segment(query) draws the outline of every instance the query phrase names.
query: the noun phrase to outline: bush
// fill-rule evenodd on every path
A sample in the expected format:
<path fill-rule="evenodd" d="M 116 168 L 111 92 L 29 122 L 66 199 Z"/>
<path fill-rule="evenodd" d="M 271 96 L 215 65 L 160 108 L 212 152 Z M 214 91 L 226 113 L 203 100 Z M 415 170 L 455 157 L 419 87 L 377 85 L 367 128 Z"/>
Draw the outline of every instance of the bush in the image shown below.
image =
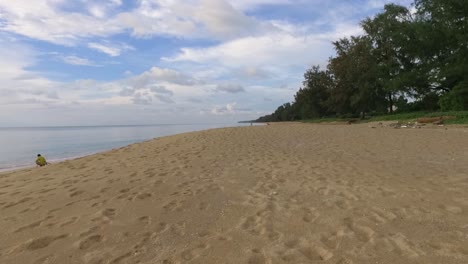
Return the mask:
<path fill-rule="evenodd" d="M 463 98 L 459 96 L 455 93 L 454 92 L 451 92 L 447 93 L 441 97 L 440 98 L 438 103 L 442 111 L 459 111 L 463 110 Z"/>

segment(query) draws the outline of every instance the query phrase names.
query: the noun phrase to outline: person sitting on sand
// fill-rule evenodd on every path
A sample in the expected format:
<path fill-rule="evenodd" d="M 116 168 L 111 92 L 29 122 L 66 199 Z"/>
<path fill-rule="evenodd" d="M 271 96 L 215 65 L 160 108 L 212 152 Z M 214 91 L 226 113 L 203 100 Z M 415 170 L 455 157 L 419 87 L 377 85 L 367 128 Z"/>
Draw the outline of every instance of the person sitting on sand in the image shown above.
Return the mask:
<path fill-rule="evenodd" d="M 37 154 L 36 164 L 41 167 L 46 165 L 48 164 L 46 160 L 43 156 L 40 155 L 42 154 Z"/>

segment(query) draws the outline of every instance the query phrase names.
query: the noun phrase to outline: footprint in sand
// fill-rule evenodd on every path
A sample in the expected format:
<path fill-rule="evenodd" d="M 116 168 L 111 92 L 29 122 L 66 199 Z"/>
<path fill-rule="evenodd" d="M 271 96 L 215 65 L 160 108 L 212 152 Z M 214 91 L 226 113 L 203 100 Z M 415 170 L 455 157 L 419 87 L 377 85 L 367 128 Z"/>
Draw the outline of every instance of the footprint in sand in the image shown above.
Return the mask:
<path fill-rule="evenodd" d="M 305 208 L 303 209 L 304 211 L 302 220 L 307 223 L 311 223 L 317 220 L 320 215 L 315 209 Z"/>
<path fill-rule="evenodd" d="M 123 188 L 125 189 L 122 189 L 118 192 L 121 193 L 127 193 L 132 189 L 128 188 Z"/>
<path fill-rule="evenodd" d="M 270 259 L 269 259 L 264 255 L 259 252 L 254 252 L 254 253 L 248 260 L 248 264 L 268 264 L 272 263 Z"/>
<path fill-rule="evenodd" d="M 301 261 L 298 259 L 305 258 L 313 263 L 320 261 L 327 261 L 333 257 L 333 253 L 324 247 L 314 244 L 307 240 L 303 239 L 293 239 L 285 242 L 284 245 L 285 250 L 281 253 L 281 257 L 284 261 L 296 263 Z"/>
<path fill-rule="evenodd" d="M 34 222 L 28 225 L 21 227 L 14 231 L 14 233 L 16 233 L 26 230 L 31 229 L 35 229 L 33 228 L 37 227 L 43 223 L 43 220 L 39 220 L 39 221 Z"/>
<path fill-rule="evenodd" d="M 203 244 L 200 244 L 194 248 L 185 250 L 181 252 L 181 256 L 183 260 L 188 261 L 189 261 L 201 256 L 202 252 L 209 248 L 210 248 L 210 246 L 202 243 Z"/>
<path fill-rule="evenodd" d="M 128 252 L 126 253 L 119 256 L 120 257 L 115 258 L 108 263 L 110 264 L 115 264 L 122 263 L 125 259 L 130 258 L 133 254 L 133 252 Z"/>
<path fill-rule="evenodd" d="M 54 188 L 44 188 L 46 189 L 42 189 L 37 193 L 41 194 L 45 194 L 52 191 L 57 190 Z"/>
<path fill-rule="evenodd" d="M 349 259 L 345 258 L 343 258 L 339 260 L 336 264 L 353 264 L 353 261 Z"/>
<path fill-rule="evenodd" d="M 79 242 L 78 247 L 81 250 L 85 250 L 90 248 L 96 244 L 101 242 L 103 239 L 104 238 L 100 235 L 92 235 L 83 240 Z"/>
<path fill-rule="evenodd" d="M 79 234 L 79 236 L 80 238 L 91 235 L 92 234 L 101 229 L 100 228 L 99 226 L 95 226 L 93 227 L 92 227 L 85 231 Z"/>
<path fill-rule="evenodd" d="M 143 224 L 145 225 L 149 225 L 151 222 L 151 217 L 149 216 L 141 216 L 143 217 L 139 217 L 137 220 L 138 222 Z"/>
<path fill-rule="evenodd" d="M 375 233 L 375 231 L 369 227 L 367 226 L 355 224 L 353 220 L 351 218 L 347 218 L 343 221 L 345 221 L 345 225 L 353 232 L 357 239 L 365 243 L 369 242 L 373 243 L 373 237 Z"/>
<path fill-rule="evenodd" d="M 463 211 L 460 207 L 451 205 L 439 205 L 439 208 L 443 209 L 451 213 L 455 214 L 459 214 L 463 212 Z"/>
<path fill-rule="evenodd" d="M 93 222 L 102 221 L 100 222 L 106 223 L 113 219 L 114 218 L 116 214 L 116 210 L 112 208 L 108 208 L 97 212 L 98 217 L 91 219 Z"/>
<path fill-rule="evenodd" d="M 182 209 L 182 203 L 185 201 L 181 200 L 183 201 L 175 200 L 173 200 L 163 206 L 163 210 L 164 209 L 167 211 L 181 211 Z"/>
<path fill-rule="evenodd" d="M 139 193 L 141 194 L 137 194 L 134 198 L 133 200 L 137 199 L 140 200 L 145 200 L 151 197 L 153 195 L 150 193 Z"/>
<path fill-rule="evenodd" d="M 340 209 L 345 210 L 349 210 L 351 207 L 350 202 L 347 200 L 340 199 L 335 202 L 336 207 L 338 207 Z"/>
<path fill-rule="evenodd" d="M 40 258 L 33 262 L 33 264 L 47 264 L 56 263 L 55 255 L 51 254 L 53 255 L 50 255 L 44 256 Z"/>
<path fill-rule="evenodd" d="M 92 204 L 91 207 L 100 207 L 104 205 L 106 202 L 107 204 L 107 200 L 105 199 L 103 200 Z"/>
<path fill-rule="evenodd" d="M 186 223 L 184 222 L 179 222 L 181 223 L 172 224 L 170 228 L 171 232 L 176 235 L 181 236 L 185 235 L 186 231 Z"/>
<path fill-rule="evenodd" d="M 162 180 L 156 180 L 153 182 L 153 186 L 156 187 L 164 183 L 164 181 Z"/>
<path fill-rule="evenodd" d="M 203 238 L 208 237 L 212 237 L 213 235 L 214 234 L 210 231 L 208 230 L 204 230 L 202 231 L 197 233 L 198 237 Z"/>
<path fill-rule="evenodd" d="M 333 253 L 322 247 L 318 246 L 309 246 L 299 249 L 299 250 L 306 258 L 312 261 L 315 261 L 320 260 L 324 261 L 328 260 L 333 257 Z"/>
<path fill-rule="evenodd" d="M 67 233 L 62 235 L 56 236 L 47 236 L 39 238 L 33 239 L 29 241 L 24 244 L 24 248 L 31 251 L 44 248 L 48 246 L 54 242 L 61 239 L 68 237 Z"/>
<path fill-rule="evenodd" d="M 108 218 L 113 218 L 116 214 L 116 210 L 112 208 L 108 208 L 106 209 L 101 212 L 103 216 L 110 217 Z"/>
<path fill-rule="evenodd" d="M 5 209 L 13 207 L 32 200 L 34 199 L 30 197 L 26 197 L 22 199 L 15 203 L 11 203 L 4 206 L 3 208 Z"/>
<path fill-rule="evenodd" d="M 201 202 L 200 204 L 199 202 L 198 209 L 202 211 L 207 210 L 207 208 L 210 206 L 205 202 Z"/>
<path fill-rule="evenodd" d="M 397 215 L 396 215 L 392 212 L 390 210 L 377 208 L 378 207 L 371 208 L 373 209 L 369 211 L 369 218 L 375 222 L 375 223 L 382 224 L 386 223 L 389 221 L 391 221 L 397 218 Z"/>
<path fill-rule="evenodd" d="M 105 187 L 99 190 L 100 193 L 105 193 L 112 188 L 109 187 Z"/>
<path fill-rule="evenodd" d="M 155 228 L 156 233 L 162 233 L 168 229 L 169 228 L 168 224 L 164 222 L 160 222 Z"/>
<path fill-rule="evenodd" d="M 64 227 L 75 223 L 78 221 L 79 217 L 72 217 L 70 218 L 64 222 L 59 224 L 60 227 Z"/>
<path fill-rule="evenodd" d="M 171 259 L 164 259 L 162 262 L 162 264 L 179 264 L 179 262 L 177 262 Z"/>
<path fill-rule="evenodd" d="M 394 244 L 400 254 L 411 258 L 415 258 L 424 253 L 424 252 L 416 248 L 411 241 L 410 241 L 401 233 L 399 233 L 394 235 L 389 238 Z"/>
<path fill-rule="evenodd" d="M 253 235 L 260 235 L 263 233 L 261 228 L 262 222 L 261 218 L 256 216 L 250 216 L 243 219 L 240 227 L 244 230 L 248 232 Z"/>
<path fill-rule="evenodd" d="M 339 230 L 328 235 L 323 235 L 321 238 L 321 242 L 328 247 L 332 249 L 336 249 L 340 246 L 343 239 L 345 235 L 344 229 L 339 229 Z"/>

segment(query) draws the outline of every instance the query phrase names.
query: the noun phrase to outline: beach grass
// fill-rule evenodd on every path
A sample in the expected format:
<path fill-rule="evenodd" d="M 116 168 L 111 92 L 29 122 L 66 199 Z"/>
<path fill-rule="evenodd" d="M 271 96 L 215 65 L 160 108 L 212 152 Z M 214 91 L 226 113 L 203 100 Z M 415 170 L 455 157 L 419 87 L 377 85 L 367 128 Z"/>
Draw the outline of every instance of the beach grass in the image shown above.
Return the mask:
<path fill-rule="evenodd" d="M 394 120 L 397 121 L 415 121 L 420 118 L 427 118 L 444 116 L 445 117 L 454 117 L 445 121 L 446 124 L 468 124 L 468 111 L 451 111 L 449 112 L 420 112 L 404 113 L 391 115 L 377 116 L 373 117 L 368 121 L 390 121 Z"/>
<path fill-rule="evenodd" d="M 373 116 L 367 119 L 359 120 L 360 123 L 380 121 L 401 121 L 408 122 L 415 121 L 420 118 L 427 118 L 444 116 L 445 117 L 452 117 L 452 118 L 445 120 L 445 124 L 468 124 L 468 111 L 459 111 L 437 112 L 424 112 L 422 111 L 420 112 L 400 113 L 388 115 L 381 115 Z M 346 122 L 350 120 L 350 118 L 329 117 L 325 117 L 325 118 L 305 120 L 302 122 L 309 123 L 318 123 L 341 122 Z"/>

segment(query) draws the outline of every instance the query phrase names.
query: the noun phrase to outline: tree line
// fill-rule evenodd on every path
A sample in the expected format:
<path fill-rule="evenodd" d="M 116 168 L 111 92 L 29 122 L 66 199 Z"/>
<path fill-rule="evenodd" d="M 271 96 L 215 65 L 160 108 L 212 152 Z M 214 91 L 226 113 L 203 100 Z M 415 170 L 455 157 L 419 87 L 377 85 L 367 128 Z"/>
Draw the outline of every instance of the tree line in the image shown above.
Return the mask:
<path fill-rule="evenodd" d="M 332 43 L 337 54 L 330 58 L 326 70 L 314 65 L 304 73 L 303 85 L 295 95 L 293 102 L 284 104 L 276 109 L 274 113 L 261 117 L 256 121 L 267 122 L 312 119 L 327 117 L 359 117 L 364 118 L 369 114 L 391 114 L 395 112 L 428 111 L 451 111 L 468 110 L 468 5 L 465 0 L 415 0 L 411 10 L 403 6 L 392 4 L 386 5 L 383 11 L 374 17 L 363 20 L 360 24 L 365 34 L 341 39 Z"/>

